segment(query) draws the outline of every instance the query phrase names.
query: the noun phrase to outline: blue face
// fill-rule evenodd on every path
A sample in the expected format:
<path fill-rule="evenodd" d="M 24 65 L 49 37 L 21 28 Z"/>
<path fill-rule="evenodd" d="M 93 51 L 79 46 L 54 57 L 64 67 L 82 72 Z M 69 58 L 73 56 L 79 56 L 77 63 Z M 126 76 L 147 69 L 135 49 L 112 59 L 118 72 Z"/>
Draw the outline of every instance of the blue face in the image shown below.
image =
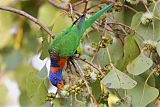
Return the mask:
<path fill-rule="evenodd" d="M 49 75 L 49 79 L 52 84 L 53 85 L 57 87 L 58 83 L 59 85 L 62 80 L 62 69 L 54 73 L 51 71 L 50 71 Z"/>

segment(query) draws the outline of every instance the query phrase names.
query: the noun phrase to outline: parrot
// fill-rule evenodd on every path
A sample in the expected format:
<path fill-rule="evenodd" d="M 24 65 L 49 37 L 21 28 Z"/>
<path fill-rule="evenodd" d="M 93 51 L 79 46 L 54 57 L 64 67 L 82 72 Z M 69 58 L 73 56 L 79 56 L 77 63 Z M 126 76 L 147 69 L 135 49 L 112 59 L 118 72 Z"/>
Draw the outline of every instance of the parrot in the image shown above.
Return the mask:
<path fill-rule="evenodd" d="M 49 75 L 49 79 L 52 85 L 56 86 L 58 89 L 62 89 L 62 88 L 64 84 L 62 78 L 62 71 L 64 66 L 66 62 L 69 57 L 73 56 L 76 51 L 84 32 L 85 32 L 87 28 L 88 28 L 105 12 L 110 9 L 113 5 L 113 3 L 110 3 L 110 4 L 106 6 L 97 12 L 87 19 L 85 21 L 85 16 L 87 15 L 83 14 L 80 18 L 79 21 L 77 24 L 73 24 L 67 28 L 58 35 L 57 35 L 55 39 L 52 39 L 50 43 L 49 42 L 48 50 L 50 57 L 51 62 L 50 67 Z"/>

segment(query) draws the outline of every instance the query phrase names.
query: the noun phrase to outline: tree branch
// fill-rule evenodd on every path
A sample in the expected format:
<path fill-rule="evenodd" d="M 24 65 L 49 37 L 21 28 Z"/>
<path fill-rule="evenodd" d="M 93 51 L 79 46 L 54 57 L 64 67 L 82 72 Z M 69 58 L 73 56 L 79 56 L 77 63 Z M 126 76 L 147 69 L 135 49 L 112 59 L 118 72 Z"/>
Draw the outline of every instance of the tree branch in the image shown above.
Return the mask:
<path fill-rule="evenodd" d="M 54 35 L 46 26 L 42 24 L 39 20 L 25 12 L 21 10 L 16 9 L 9 7 L 0 5 L 0 9 L 3 10 L 12 12 L 20 15 L 25 17 L 31 21 L 35 23 L 41 27 L 43 29 L 53 38 L 55 37 L 55 33 Z"/>
<path fill-rule="evenodd" d="M 48 0 L 48 2 L 52 4 L 52 5 L 56 7 L 64 10 L 69 11 L 69 7 L 67 3 L 58 3 L 54 0 Z"/>

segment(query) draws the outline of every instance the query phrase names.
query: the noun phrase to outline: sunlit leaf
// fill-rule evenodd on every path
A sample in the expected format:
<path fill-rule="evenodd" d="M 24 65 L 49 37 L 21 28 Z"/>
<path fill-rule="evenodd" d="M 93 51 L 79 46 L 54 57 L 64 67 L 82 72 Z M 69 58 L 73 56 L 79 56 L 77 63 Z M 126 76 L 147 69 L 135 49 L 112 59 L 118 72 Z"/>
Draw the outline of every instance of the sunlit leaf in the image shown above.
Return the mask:
<path fill-rule="evenodd" d="M 87 106 L 85 101 L 80 101 L 75 99 L 75 102 L 74 107 L 89 107 Z"/>
<path fill-rule="evenodd" d="M 53 24 L 52 21 L 55 16 L 56 18 L 56 16 L 58 13 L 59 12 L 57 8 L 56 8 L 50 4 L 48 3 L 43 4 L 41 7 L 40 7 L 38 15 L 38 19 L 47 26 L 49 27 L 50 26 Z"/>
<path fill-rule="evenodd" d="M 40 50 L 41 52 L 40 59 L 43 60 L 48 56 L 49 56 L 48 50 L 49 40 L 48 42 L 48 37 L 47 33 L 42 30 L 41 29 L 42 37 L 42 42 Z"/>
<path fill-rule="evenodd" d="M 142 37 L 146 40 L 151 39 L 155 40 L 159 40 L 160 38 L 159 33 L 160 35 L 160 30 L 159 32 L 160 26 L 160 20 L 153 20 L 153 22 L 147 25 L 143 25 L 141 22 L 141 18 L 143 13 L 141 12 L 137 12 L 133 17 L 132 19 L 131 26 L 134 30 L 137 30 L 135 31 L 139 34 L 138 37 L 140 35 Z"/>
<path fill-rule="evenodd" d="M 13 30 L 15 26 L 13 26 L 14 22 L 14 17 L 13 13 L 11 13 L 4 11 L 0 10 L 0 42 L 1 40 L 0 45 L 0 49 L 1 49 L 10 43 L 10 42 L 12 35 L 12 28 Z M 5 28 L 4 26 L 5 24 Z"/>
<path fill-rule="evenodd" d="M 119 98 L 115 95 L 113 94 L 109 94 L 108 101 L 108 106 L 111 107 L 121 107 L 121 102 Z"/>
<path fill-rule="evenodd" d="M 23 107 L 34 107 L 36 106 L 32 104 L 32 103 L 25 92 L 22 91 L 19 98 L 20 106 Z M 51 107 L 51 104 L 49 102 L 42 105 L 37 106 L 39 107 Z"/>
<path fill-rule="evenodd" d="M 60 34 L 63 30 L 71 25 L 72 25 L 70 18 L 66 15 L 62 14 L 62 11 L 61 11 L 57 14 L 56 18 L 55 16 L 53 20 L 52 19 L 53 26 L 52 30 L 56 35 Z"/>
<path fill-rule="evenodd" d="M 152 60 L 143 54 L 140 54 L 139 56 L 130 63 L 127 65 L 127 68 L 128 72 L 134 75 L 138 75 L 144 72 L 150 68 L 152 66 L 153 62 Z"/>
<path fill-rule="evenodd" d="M 136 86 L 137 82 L 136 84 L 136 81 L 135 81 L 126 74 L 120 71 L 116 68 L 115 67 L 113 68 L 112 69 L 101 81 L 102 84 L 109 88 L 120 89 L 131 89 Z"/>
<path fill-rule="evenodd" d="M 33 70 L 31 66 L 22 64 L 16 69 L 15 76 L 17 81 L 20 89 L 24 91 L 26 90 L 26 80 L 28 72 L 29 71 Z M 27 68 L 27 69 L 26 70 L 26 68 Z"/>
<path fill-rule="evenodd" d="M 38 77 L 43 78 L 43 79 L 47 77 L 48 75 L 48 71 L 46 65 L 46 63 L 40 71 L 38 75 Z"/>
<path fill-rule="evenodd" d="M 152 102 L 157 97 L 159 93 L 158 89 L 155 88 L 150 86 L 147 84 L 146 85 L 144 81 L 141 77 L 137 77 L 135 78 L 137 82 L 137 86 L 130 90 L 128 90 L 128 95 L 130 95 L 132 99 L 132 103 L 133 107 L 146 107 L 146 105 Z"/>
<path fill-rule="evenodd" d="M 54 99 L 53 103 L 55 107 L 69 107 L 70 103 L 69 102 L 69 98 L 58 98 Z M 74 103 L 74 98 L 73 101 Z"/>
<path fill-rule="evenodd" d="M 48 91 L 48 86 L 47 88 L 44 82 L 41 82 L 38 87 L 36 91 L 32 97 L 31 100 L 33 104 L 40 105 L 45 103 L 46 101 L 46 99 Z"/>
<path fill-rule="evenodd" d="M 25 107 L 30 106 L 28 107 L 33 107 L 35 106 L 31 104 L 31 102 L 25 92 L 21 92 L 20 96 L 19 97 L 19 102 L 21 106 L 21 107 Z"/>
<path fill-rule="evenodd" d="M 38 105 L 44 104 L 46 102 L 45 98 L 46 99 L 48 91 L 48 87 L 46 87 L 45 82 L 46 81 L 48 81 L 48 79 L 42 79 L 37 76 L 38 72 L 34 71 L 30 71 L 27 76 L 26 86 L 27 90 L 27 94 L 31 100 L 33 104 Z"/>

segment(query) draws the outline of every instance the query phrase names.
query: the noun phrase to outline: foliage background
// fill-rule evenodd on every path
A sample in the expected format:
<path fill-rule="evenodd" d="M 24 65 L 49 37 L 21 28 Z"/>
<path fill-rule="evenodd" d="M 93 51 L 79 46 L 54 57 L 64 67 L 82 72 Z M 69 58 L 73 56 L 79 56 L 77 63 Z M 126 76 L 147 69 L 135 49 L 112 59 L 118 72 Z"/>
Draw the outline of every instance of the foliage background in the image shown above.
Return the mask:
<path fill-rule="evenodd" d="M 81 48 L 82 58 L 86 58 L 92 65 L 104 72 L 105 76 L 99 74 L 98 71 L 91 66 L 86 67 L 87 64 L 82 61 L 77 61 L 85 73 L 88 82 L 92 90 L 94 96 L 97 101 L 97 106 L 100 107 L 146 107 L 154 107 L 158 106 L 159 100 L 159 91 L 160 87 L 159 82 L 160 78 L 159 74 L 160 60 L 160 5 L 159 1 L 145 0 L 140 1 L 138 0 L 129 0 L 125 1 L 116 1 L 115 7 L 109 12 L 98 20 L 91 28 L 87 30 L 81 42 Z M 48 34 L 47 34 L 34 23 L 21 16 L 13 13 L 0 10 L 0 107 L 14 105 L 13 99 L 12 99 L 16 92 L 15 88 L 12 83 L 16 84 L 17 82 L 20 96 L 18 97 L 19 105 L 23 107 L 31 107 L 36 105 L 48 107 L 52 105 L 48 102 L 47 103 L 46 99 L 50 85 L 48 81 L 47 74 L 49 64 L 48 63 L 49 59 L 44 59 L 48 56 L 47 47 L 51 39 Z M 68 12 L 62 9 L 53 6 L 46 0 L 1 0 L 0 4 L 22 10 L 37 18 L 52 31 L 57 35 L 67 27 L 72 24 L 71 15 L 74 19 L 78 18 L 77 14 Z M 72 80 L 72 85 L 81 88 L 81 91 L 77 94 L 73 91 L 72 95 L 73 99 L 73 106 L 78 107 L 83 106 L 83 107 L 91 105 L 87 92 L 86 87 L 81 84 L 76 83 L 75 80 L 81 80 L 81 77 L 75 73 L 71 74 Z M 106 5 L 107 0 L 89 0 L 89 4 L 88 7 L 93 7 L 88 11 L 88 16 Z M 55 96 L 51 99 L 56 107 L 69 106 L 69 96 L 66 95 L 67 91 L 65 89 L 63 93 L 65 98 L 55 98 Z M 84 8 L 84 5 L 74 7 L 76 11 L 82 12 Z M 67 84 L 69 84 L 67 72 L 63 71 L 66 82 L 66 89 L 68 89 Z M 70 3 L 80 2 L 82 0 L 71 0 Z M 60 3 L 60 4 L 65 2 L 56 1 Z M 97 54 L 94 53 L 96 49 Z M 110 55 L 107 55 L 109 51 Z"/>

